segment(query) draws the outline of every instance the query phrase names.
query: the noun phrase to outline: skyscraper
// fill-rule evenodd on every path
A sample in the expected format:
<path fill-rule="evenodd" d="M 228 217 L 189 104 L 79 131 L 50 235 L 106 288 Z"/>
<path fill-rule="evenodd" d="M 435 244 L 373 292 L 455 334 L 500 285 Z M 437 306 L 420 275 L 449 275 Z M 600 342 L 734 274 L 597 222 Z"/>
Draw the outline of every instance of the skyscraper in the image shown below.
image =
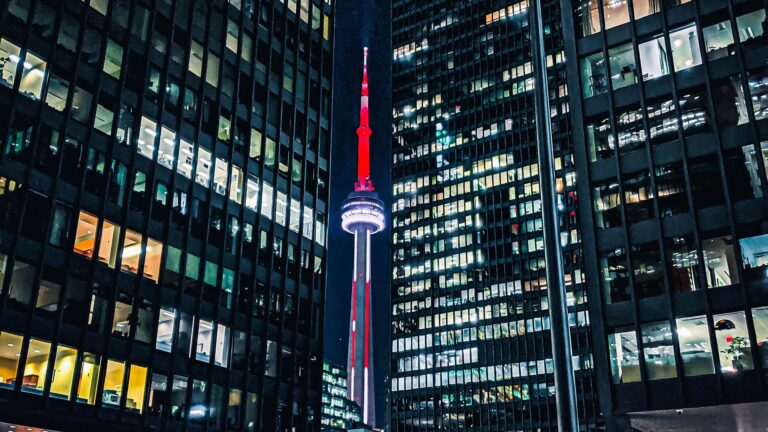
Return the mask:
<path fill-rule="evenodd" d="M 322 335 L 330 116 L 332 7 L 329 1 L 149 0 L 10 0 L 0 14 L 0 193 L 0 430 L 18 424 L 48 430 L 177 431 L 306 431 L 319 429 L 322 367 Z"/>
<path fill-rule="evenodd" d="M 385 220 L 383 204 L 374 189 L 370 173 L 370 149 L 369 140 L 372 133 L 369 123 L 367 58 L 368 52 L 366 47 L 364 53 L 363 76 L 361 92 L 360 123 L 357 130 L 358 140 L 358 160 L 357 181 L 354 186 L 354 191 L 349 194 L 342 207 L 342 228 L 347 232 L 354 235 L 354 254 L 352 280 L 348 362 L 347 368 L 348 378 L 348 398 L 361 406 L 363 423 L 373 426 L 375 422 L 375 411 L 373 365 L 373 348 L 371 330 L 371 236 L 384 229 Z"/>
<path fill-rule="evenodd" d="M 545 39 L 561 219 L 574 353 L 581 422 L 587 430 L 603 422 L 594 414 L 603 413 L 607 430 L 701 430 L 723 424 L 725 429 L 764 429 L 768 379 L 768 177 L 767 90 L 768 23 L 764 1 L 585 1 L 543 2 Z M 541 295 L 540 228 L 535 144 L 532 140 L 532 91 L 545 91 L 532 77 L 527 1 L 494 5 L 396 1 L 393 5 L 393 61 L 394 137 L 392 430 L 480 428 L 551 430 L 553 417 L 545 299 Z"/>
<path fill-rule="evenodd" d="M 538 173 L 534 91 L 544 91 L 534 82 L 528 1 L 484 2 L 418 1 L 392 1 L 393 67 L 393 213 L 392 218 L 393 248 L 391 399 L 392 431 L 438 430 L 557 430 L 554 385 Z M 579 399 L 579 421 L 585 430 L 594 430 L 601 424 L 594 384 L 586 287 L 583 279 L 580 238 L 576 216 L 576 188 L 560 1 L 544 1 L 543 18 L 555 156 L 560 224 L 576 380 Z"/>
<path fill-rule="evenodd" d="M 768 162 L 768 72 L 765 61 L 768 49 L 765 1 L 657 1 L 642 0 L 604 1 L 584 0 L 564 7 L 564 32 L 575 36 L 566 43 L 570 105 L 575 149 L 586 274 L 594 339 L 594 358 L 601 404 L 609 430 L 626 431 L 630 423 L 640 430 L 658 430 L 677 419 L 676 430 L 704 430 L 716 427 L 710 419 L 718 419 L 728 429 L 758 430 L 767 427 L 764 412 L 768 404 L 735 408 L 730 404 L 768 400 L 768 212 L 766 168 Z"/>

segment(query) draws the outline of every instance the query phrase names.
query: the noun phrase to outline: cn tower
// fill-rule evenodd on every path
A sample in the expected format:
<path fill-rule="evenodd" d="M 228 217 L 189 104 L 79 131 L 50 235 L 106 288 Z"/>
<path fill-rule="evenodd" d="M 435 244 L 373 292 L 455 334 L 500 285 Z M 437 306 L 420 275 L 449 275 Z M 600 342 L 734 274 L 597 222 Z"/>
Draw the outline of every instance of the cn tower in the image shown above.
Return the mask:
<path fill-rule="evenodd" d="M 362 408 L 362 421 L 370 426 L 375 426 L 375 408 L 373 382 L 373 350 L 371 338 L 371 235 L 382 231 L 385 225 L 384 206 L 374 189 L 370 173 L 370 137 L 372 133 L 369 124 L 367 62 L 368 49 L 364 47 L 363 80 L 361 94 L 360 123 L 357 129 L 358 143 L 358 160 L 357 181 L 354 186 L 354 191 L 349 194 L 342 207 L 342 228 L 347 232 L 354 235 L 354 254 L 352 278 L 350 325 L 349 335 L 347 396 Z"/>

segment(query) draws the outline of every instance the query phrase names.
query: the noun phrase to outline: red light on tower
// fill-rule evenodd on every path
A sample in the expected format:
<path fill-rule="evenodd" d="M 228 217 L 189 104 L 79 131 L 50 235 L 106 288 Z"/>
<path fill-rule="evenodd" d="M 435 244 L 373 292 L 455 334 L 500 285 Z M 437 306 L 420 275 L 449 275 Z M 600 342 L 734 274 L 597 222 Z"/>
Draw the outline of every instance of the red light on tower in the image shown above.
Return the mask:
<path fill-rule="evenodd" d="M 367 46 L 364 50 L 363 77 L 361 91 L 360 121 L 357 129 L 358 143 L 358 161 L 357 180 L 355 187 L 355 191 L 373 191 L 374 189 L 370 175 L 370 137 L 372 133 L 369 123 L 368 94 L 369 96 L 368 85 L 367 63 L 368 53 Z"/>

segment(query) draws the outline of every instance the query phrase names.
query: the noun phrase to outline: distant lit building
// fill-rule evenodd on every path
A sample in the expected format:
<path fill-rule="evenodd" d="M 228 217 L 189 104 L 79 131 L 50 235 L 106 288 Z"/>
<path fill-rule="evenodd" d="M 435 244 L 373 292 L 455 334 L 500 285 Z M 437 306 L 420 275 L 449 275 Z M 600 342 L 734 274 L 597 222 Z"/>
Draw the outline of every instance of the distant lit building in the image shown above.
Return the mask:
<path fill-rule="evenodd" d="M 352 428 L 360 426 L 361 416 L 361 408 L 354 402 L 347 399 L 347 373 L 345 369 L 334 365 L 327 361 L 323 361 L 323 368 L 322 409 L 321 418 L 321 431 L 346 431 Z"/>

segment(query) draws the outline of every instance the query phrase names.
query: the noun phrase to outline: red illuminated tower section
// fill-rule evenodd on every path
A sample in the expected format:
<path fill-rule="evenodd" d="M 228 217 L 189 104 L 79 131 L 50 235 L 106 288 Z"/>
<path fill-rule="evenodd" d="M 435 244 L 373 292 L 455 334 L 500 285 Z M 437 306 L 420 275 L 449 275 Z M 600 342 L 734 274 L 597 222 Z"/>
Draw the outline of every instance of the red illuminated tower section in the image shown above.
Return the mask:
<path fill-rule="evenodd" d="M 371 268 L 370 247 L 371 235 L 381 231 L 385 227 L 384 206 L 374 189 L 370 174 L 370 137 L 372 133 L 369 124 L 367 60 L 367 48 L 365 48 L 360 113 L 360 123 L 357 129 L 358 143 L 358 161 L 357 180 L 354 186 L 354 191 L 350 193 L 342 208 L 342 228 L 347 232 L 354 235 L 354 253 L 351 298 L 348 362 L 348 379 L 347 388 L 348 398 L 358 403 L 362 409 L 363 422 L 371 426 L 375 426 L 375 408 L 373 382 L 373 352 L 371 328 Z"/>

